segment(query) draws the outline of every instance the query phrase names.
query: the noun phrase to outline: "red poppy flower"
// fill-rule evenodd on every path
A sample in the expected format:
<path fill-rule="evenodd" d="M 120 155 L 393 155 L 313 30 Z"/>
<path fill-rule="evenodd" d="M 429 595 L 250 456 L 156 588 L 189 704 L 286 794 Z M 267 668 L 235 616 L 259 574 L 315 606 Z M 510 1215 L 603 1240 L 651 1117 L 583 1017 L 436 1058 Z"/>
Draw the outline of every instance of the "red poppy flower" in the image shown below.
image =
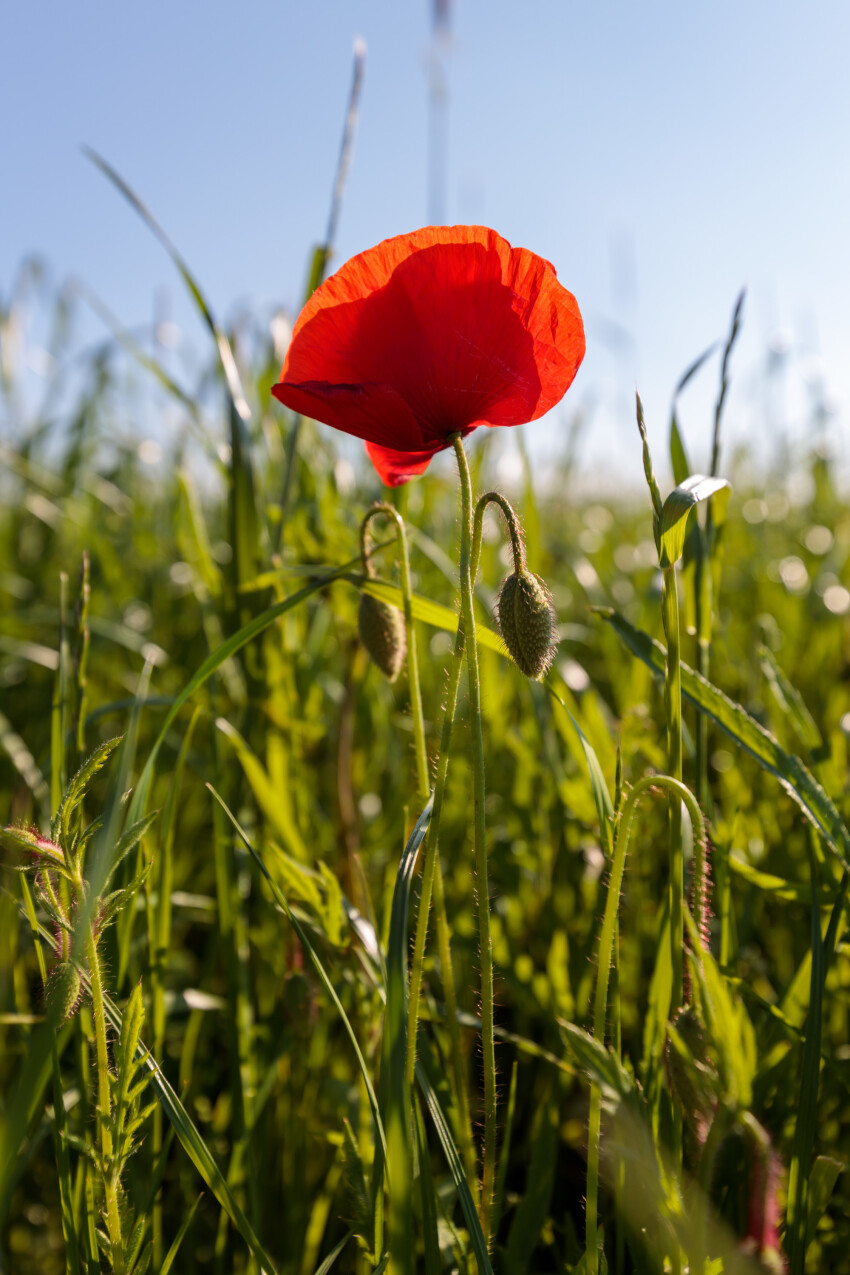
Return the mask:
<path fill-rule="evenodd" d="M 559 284 L 552 264 L 524 249 L 513 248 L 493 230 L 477 226 L 429 227 L 387 240 L 348 261 L 315 292 L 297 319 L 275 396 L 289 408 L 363 439 L 383 482 L 395 486 L 424 471 L 434 453 L 450 445 L 450 434 L 467 434 L 478 426 L 517 425 L 540 417 L 560 400 L 572 382 L 586 350 L 582 320 L 575 298 Z"/>

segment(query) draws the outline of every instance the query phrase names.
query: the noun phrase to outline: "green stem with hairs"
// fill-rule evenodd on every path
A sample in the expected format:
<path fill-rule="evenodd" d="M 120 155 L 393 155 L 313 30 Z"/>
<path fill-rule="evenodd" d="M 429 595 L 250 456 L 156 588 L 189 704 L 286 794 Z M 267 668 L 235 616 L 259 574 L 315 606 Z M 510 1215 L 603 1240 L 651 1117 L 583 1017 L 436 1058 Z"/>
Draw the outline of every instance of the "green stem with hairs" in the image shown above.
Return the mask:
<path fill-rule="evenodd" d="M 441 737 L 441 744 L 431 821 L 425 855 L 420 903 L 409 989 L 406 1083 L 412 1087 L 415 1067 L 418 1022 L 430 902 L 433 893 L 437 927 L 437 936 L 459 1115 L 461 1147 L 468 1175 L 474 1183 L 476 1165 L 453 970 L 442 873 L 436 847 L 445 788 L 452 729 L 462 662 L 458 657 L 452 672 Z M 405 624 L 409 689 L 414 730 L 419 799 L 424 804 L 431 795 L 417 652 L 412 611 L 412 588 L 405 523 L 401 515 L 391 504 L 378 503 L 368 511 L 361 525 L 361 548 L 364 570 L 368 569 L 372 548 L 368 525 L 373 517 L 383 515 L 392 518 L 396 525 L 400 555 L 400 574 Z"/>
<path fill-rule="evenodd" d="M 593 1033 L 597 1040 L 604 1044 L 606 1026 L 609 979 L 612 962 L 620 895 L 631 828 L 637 804 L 646 791 L 656 788 L 667 788 L 670 800 L 680 807 L 684 801 L 693 822 L 695 839 L 705 845 L 705 825 L 699 806 L 690 790 L 675 776 L 645 776 L 637 782 L 625 801 L 618 825 L 600 938 L 598 971 L 594 1003 Z M 599 1266 L 596 1240 L 598 1225 L 598 1194 L 601 1116 L 601 1090 L 592 1083 L 590 1099 L 586 1217 L 586 1266 L 588 1275 L 598 1275 Z"/>
<path fill-rule="evenodd" d="M 484 1083 L 484 1148 L 480 1216 L 485 1242 L 490 1242 L 490 1223 L 496 1168 L 496 1114 L 497 1110 L 494 1025 L 493 965 L 484 801 L 485 795 L 485 777 L 478 654 L 473 603 L 472 570 L 472 484 L 467 458 L 460 434 L 451 436 L 460 474 L 462 512 L 461 525 L 460 576 L 462 616 L 466 645 L 472 736 L 474 843 L 478 890 L 479 937 L 481 966 L 481 1010 Z"/>
<path fill-rule="evenodd" d="M 125 1266 L 120 1218 L 117 1167 L 113 1162 L 113 1144 L 110 1126 L 111 1104 L 104 996 L 101 969 L 94 926 L 89 924 L 86 937 L 86 948 L 90 979 L 93 1018 L 95 1027 L 98 1088 L 98 1110 L 107 1228 L 110 1241 L 114 1275 L 124 1275 Z"/>
<path fill-rule="evenodd" d="M 475 1186 L 477 1166 L 472 1136 L 468 1093 L 450 948 L 450 934 L 446 912 L 443 879 L 438 849 L 440 825 L 444 800 L 454 718 L 463 663 L 464 633 L 459 629 L 452 655 L 436 773 L 432 814 L 424 849 L 423 873 L 410 980 L 407 1059 L 406 1064 L 408 1083 L 412 1084 L 416 1058 L 416 1040 L 431 899 L 433 894 L 439 954 L 446 1008 L 459 1117 L 461 1150 L 471 1188 Z"/>
<path fill-rule="evenodd" d="M 361 524 L 361 550 L 364 567 L 367 572 L 371 550 L 369 523 L 375 516 L 387 516 L 395 522 L 399 549 L 401 589 L 402 590 L 407 652 L 406 656 L 416 759 L 418 795 L 424 806 L 430 795 L 430 785 L 416 642 L 413 625 L 412 604 L 412 590 L 406 532 L 403 518 L 394 506 L 382 502 L 374 505 L 368 510 Z"/>
<path fill-rule="evenodd" d="M 667 662 L 664 690 L 664 699 L 667 724 L 669 772 L 674 779 L 682 780 L 682 719 L 678 593 L 675 566 L 665 568 L 663 575 L 662 613 L 667 649 Z M 684 862 L 683 858 L 681 804 L 674 792 L 669 801 L 669 867 L 671 962 L 672 977 L 671 1014 L 681 1007 L 683 999 L 684 932 L 683 904 L 684 888 Z"/>
<path fill-rule="evenodd" d="M 471 1127 L 466 1069 L 464 1063 L 449 942 L 449 930 L 445 910 L 442 873 L 439 855 L 439 834 L 448 768 L 452 734 L 465 647 L 464 625 L 461 617 L 451 659 L 435 781 L 433 810 L 424 849 L 423 876 L 411 972 L 407 1066 L 408 1083 L 412 1084 L 416 1054 L 416 1034 L 431 897 L 433 891 L 437 925 L 438 947 L 442 972 L 458 1108 L 459 1140 L 470 1189 L 477 1194 L 477 1165 Z M 474 588 L 480 555 L 483 512 L 488 496 L 503 503 L 503 498 L 489 492 L 476 506 L 471 557 L 471 579 Z M 509 505 L 504 501 L 516 527 L 516 519 Z"/>

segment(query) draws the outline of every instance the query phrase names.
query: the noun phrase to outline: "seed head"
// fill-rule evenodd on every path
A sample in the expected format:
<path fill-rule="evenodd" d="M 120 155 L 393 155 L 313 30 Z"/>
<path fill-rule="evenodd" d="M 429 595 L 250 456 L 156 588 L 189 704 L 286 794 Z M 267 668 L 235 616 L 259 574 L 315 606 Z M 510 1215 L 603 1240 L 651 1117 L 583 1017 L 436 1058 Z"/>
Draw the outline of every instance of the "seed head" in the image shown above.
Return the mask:
<path fill-rule="evenodd" d="M 395 680 L 404 664 L 406 652 L 406 637 L 403 616 L 399 610 L 363 592 L 359 603 L 358 622 L 360 639 L 374 663 L 378 666 L 391 683 Z"/>
<path fill-rule="evenodd" d="M 501 635 L 515 663 L 526 676 L 536 679 L 542 678 L 551 665 L 557 648 L 556 617 L 550 593 L 542 578 L 524 568 L 509 575 L 503 582 L 496 604 L 496 618 Z"/>

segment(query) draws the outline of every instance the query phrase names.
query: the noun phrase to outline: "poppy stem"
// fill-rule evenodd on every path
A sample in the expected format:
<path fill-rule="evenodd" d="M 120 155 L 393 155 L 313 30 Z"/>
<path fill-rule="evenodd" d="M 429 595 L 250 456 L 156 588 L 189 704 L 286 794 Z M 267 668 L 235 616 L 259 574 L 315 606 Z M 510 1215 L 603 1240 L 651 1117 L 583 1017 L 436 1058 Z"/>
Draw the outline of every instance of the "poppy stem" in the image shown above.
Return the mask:
<path fill-rule="evenodd" d="M 461 437 L 456 434 L 452 438 L 459 469 L 462 509 L 460 557 L 460 573 L 462 620 L 465 635 L 471 717 L 474 813 L 474 842 L 478 891 L 479 936 L 481 967 L 481 1010 L 484 1083 L 484 1149 L 480 1215 L 485 1241 L 489 1244 L 496 1161 L 496 1071 L 495 1067 L 493 965 L 484 801 L 485 779 L 478 654 L 474 613 L 471 563 L 472 551 L 473 512 L 471 476 Z"/>
<path fill-rule="evenodd" d="M 512 506 L 499 492 L 489 491 L 480 497 L 475 507 L 474 524 L 474 542 L 480 550 L 484 514 L 489 503 L 496 503 L 502 511 L 510 535 L 514 564 L 514 572 L 519 573 L 527 568 L 524 538 L 522 527 Z M 475 560 L 472 575 L 473 588 L 477 572 L 477 555 L 473 554 Z"/>
<path fill-rule="evenodd" d="M 423 875 L 410 983 L 408 1046 L 407 1064 L 409 1081 L 412 1085 L 416 1055 L 416 1035 L 431 896 L 433 892 L 436 917 L 438 945 L 455 1082 L 461 1150 L 470 1189 L 477 1194 L 477 1160 L 472 1135 L 467 1080 L 458 1015 L 457 1001 L 450 947 L 450 933 L 445 907 L 443 879 L 439 854 L 439 834 L 457 701 L 465 648 L 465 635 L 462 622 L 458 628 L 452 653 L 437 763 L 432 814 L 425 845 Z M 471 581 L 474 589 L 480 555 L 482 521 L 476 510 L 471 559 Z"/>
<path fill-rule="evenodd" d="M 439 827 L 446 780 L 452 730 L 462 664 L 463 638 L 459 630 L 443 723 L 432 813 L 424 855 L 423 876 L 410 981 L 406 1067 L 406 1084 L 412 1088 L 415 1068 L 418 1020 L 431 897 L 433 892 L 436 917 L 438 946 L 456 1086 L 456 1095 L 460 1120 L 462 1149 L 468 1177 L 475 1183 L 476 1165 L 460 1031 L 442 874 L 437 848 Z M 370 557 L 372 547 L 368 524 L 374 516 L 384 515 L 393 519 L 396 525 L 400 550 L 400 572 L 407 645 L 407 663 L 416 752 L 419 797 L 423 804 L 431 796 L 418 663 L 412 612 L 412 590 L 405 524 L 398 510 L 388 503 L 376 503 L 367 513 L 361 525 L 361 549 L 365 574 L 374 574 Z"/>

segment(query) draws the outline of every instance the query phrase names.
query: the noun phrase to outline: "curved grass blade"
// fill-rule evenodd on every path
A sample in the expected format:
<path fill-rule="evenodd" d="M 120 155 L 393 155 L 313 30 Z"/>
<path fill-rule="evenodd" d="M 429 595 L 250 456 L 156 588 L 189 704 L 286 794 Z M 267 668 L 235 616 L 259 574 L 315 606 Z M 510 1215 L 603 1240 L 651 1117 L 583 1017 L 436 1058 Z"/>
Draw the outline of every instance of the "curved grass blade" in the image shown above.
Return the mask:
<path fill-rule="evenodd" d="M 608 857 L 613 853 L 612 832 L 614 811 L 602 768 L 596 753 L 573 715 L 555 690 L 548 683 L 545 688 L 566 715 L 578 738 L 586 763 L 601 833 Z"/>
<path fill-rule="evenodd" d="M 451 1176 L 456 1188 L 478 1266 L 479 1275 L 493 1275 L 492 1267 L 475 1205 L 471 1195 L 464 1170 L 447 1121 L 439 1102 L 437 1095 L 421 1062 L 417 1061 L 415 1073 L 447 1161 Z"/>
<path fill-rule="evenodd" d="M 84 145 L 83 152 L 118 189 L 140 216 L 168 253 L 187 287 L 203 319 L 215 340 L 233 406 L 240 418 L 246 422 L 250 417 L 250 411 L 242 386 L 234 356 L 229 341 L 214 319 L 210 308 L 197 282 L 174 244 L 135 192 L 110 164 L 92 148 Z"/>
<path fill-rule="evenodd" d="M 433 802 L 431 798 L 415 824 L 401 857 L 393 895 L 387 953 L 387 990 L 383 1037 L 383 1053 L 381 1083 L 382 1113 L 387 1134 L 387 1159 L 389 1183 L 388 1245 L 394 1272 L 413 1271 L 410 1237 L 412 1224 L 412 1189 L 411 1100 L 406 1077 L 408 1000 L 408 920 L 411 887 L 419 851 L 429 826 Z"/>
<path fill-rule="evenodd" d="M 785 752 L 774 737 L 741 706 L 707 680 L 683 663 L 681 667 L 682 694 L 715 722 L 725 733 L 754 757 L 764 769 L 773 774 L 809 820 L 822 834 L 844 866 L 849 867 L 850 834 L 833 802 L 799 757 Z M 631 651 L 659 676 L 663 676 L 666 658 L 665 647 L 633 625 L 619 613 L 609 608 L 595 608 L 596 612 L 611 625 Z"/>
<path fill-rule="evenodd" d="M 353 1046 L 361 1073 L 366 1087 L 378 1137 L 385 1156 L 387 1145 L 381 1114 L 365 1061 L 347 1015 L 332 983 L 308 937 L 306 932 L 290 908 L 283 894 L 269 873 L 262 859 L 230 810 L 211 784 L 207 783 L 206 787 L 221 807 L 250 853 L 268 884 L 275 899 L 293 926 L 321 981 L 334 1003 Z"/>
<path fill-rule="evenodd" d="M 172 724 L 180 710 L 218 669 L 227 660 L 265 630 L 282 615 L 320 591 L 333 581 L 345 577 L 360 560 L 359 556 L 324 574 L 289 597 L 267 609 L 241 628 L 211 653 L 173 701 L 159 734 L 154 743 L 136 787 L 127 818 L 129 823 L 136 822 L 144 812 L 158 752 Z"/>

